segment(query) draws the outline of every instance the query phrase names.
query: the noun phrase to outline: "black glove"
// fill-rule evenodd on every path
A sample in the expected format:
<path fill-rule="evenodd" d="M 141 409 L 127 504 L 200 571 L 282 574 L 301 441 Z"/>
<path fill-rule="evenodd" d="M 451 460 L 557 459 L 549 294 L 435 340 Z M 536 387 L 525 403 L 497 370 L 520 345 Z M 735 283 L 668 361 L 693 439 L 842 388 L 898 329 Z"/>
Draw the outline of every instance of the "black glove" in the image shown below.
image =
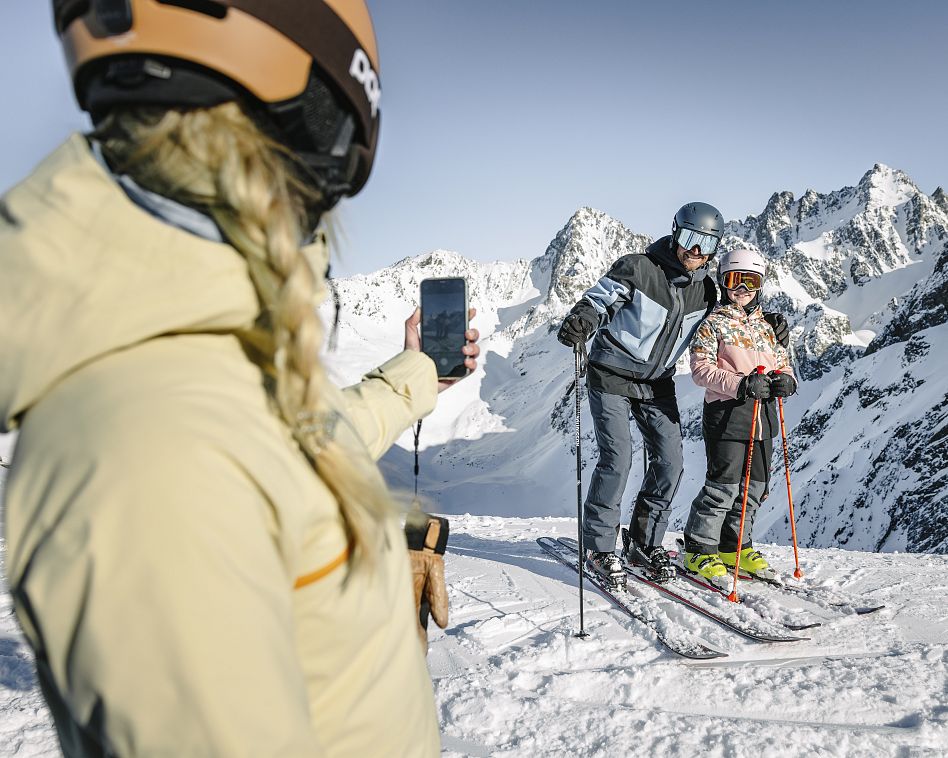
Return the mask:
<path fill-rule="evenodd" d="M 577 313 L 570 313 L 565 318 L 558 332 L 557 339 L 564 345 L 571 347 L 585 343 L 590 337 L 594 329 Z"/>
<path fill-rule="evenodd" d="M 788 348 L 790 335 L 787 321 L 783 314 L 776 312 L 763 312 L 763 319 L 771 326 L 774 332 L 777 343 L 784 348 Z"/>
<path fill-rule="evenodd" d="M 769 375 L 765 374 L 759 374 L 756 372 L 749 374 L 742 379 L 738 389 L 737 399 L 742 400 L 750 399 L 761 400 L 765 400 L 771 398 L 771 380 Z"/>
<path fill-rule="evenodd" d="M 771 396 L 775 398 L 782 398 L 791 396 L 797 391 L 797 383 L 793 376 L 775 371 L 771 371 L 766 375 L 771 379 L 770 390 Z"/>

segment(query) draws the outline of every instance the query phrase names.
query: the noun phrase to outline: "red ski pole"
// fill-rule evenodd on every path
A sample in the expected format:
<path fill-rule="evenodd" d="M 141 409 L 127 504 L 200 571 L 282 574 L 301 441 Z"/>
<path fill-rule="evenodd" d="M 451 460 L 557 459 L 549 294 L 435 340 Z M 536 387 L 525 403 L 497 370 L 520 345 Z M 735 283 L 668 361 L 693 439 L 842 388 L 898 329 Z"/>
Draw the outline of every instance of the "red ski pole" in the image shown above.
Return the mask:
<path fill-rule="evenodd" d="M 734 579 L 732 591 L 728 596 L 728 600 L 732 602 L 739 602 L 737 591 L 737 584 L 739 579 L 741 546 L 743 542 L 743 537 L 750 476 L 756 429 L 756 422 L 760 403 L 760 399 L 755 399 L 745 470 L 741 515 L 739 527 L 738 541 L 735 556 Z M 766 369 L 762 366 L 757 366 L 757 374 L 763 374 Z"/>
<path fill-rule="evenodd" d="M 789 459 L 788 444 L 785 426 L 782 398 L 778 397 L 777 400 L 784 455 L 785 473 L 787 485 L 789 507 L 792 538 L 795 560 L 795 566 L 794 577 L 798 579 L 802 578 L 803 574 L 799 563 L 798 546 L 795 525 L 794 505 L 793 504 L 791 483 L 789 471 Z M 781 373 L 777 369 L 775 373 Z"/>

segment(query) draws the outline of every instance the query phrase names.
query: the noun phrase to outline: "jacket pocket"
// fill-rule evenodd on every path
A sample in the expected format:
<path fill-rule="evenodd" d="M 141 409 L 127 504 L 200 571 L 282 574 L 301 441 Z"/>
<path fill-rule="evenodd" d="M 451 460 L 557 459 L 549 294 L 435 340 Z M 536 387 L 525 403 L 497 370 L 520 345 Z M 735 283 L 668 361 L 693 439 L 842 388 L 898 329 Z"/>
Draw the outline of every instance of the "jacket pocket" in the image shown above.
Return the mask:
<path fill-rule="evenodd" d="M 691 342 L 707 311 L 703 309 L 685 315 L 682 322 L 678 337 L 673 347 L 671 354 L 665 364 L 666 369 L 672 367 Z"/>
<path fill-rule="evenodd" d="M 667 320 L 668 309 L 644 295 L 641 290 L 636 290 L 631 300 L 620 309 L 608 326 L 608 330 L 615 341 L 636 360 L 646 362 L 650 358 Z"/>

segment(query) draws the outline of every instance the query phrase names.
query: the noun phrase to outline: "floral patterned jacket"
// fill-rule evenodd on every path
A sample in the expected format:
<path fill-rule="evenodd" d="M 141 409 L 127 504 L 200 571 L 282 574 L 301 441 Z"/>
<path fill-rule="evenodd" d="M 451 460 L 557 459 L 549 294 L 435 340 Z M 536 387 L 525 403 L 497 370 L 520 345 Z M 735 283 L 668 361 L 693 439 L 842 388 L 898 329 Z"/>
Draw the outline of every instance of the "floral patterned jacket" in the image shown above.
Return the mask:
<path fill-rule="evenodd" d="M 694 383 L 706 388 L 704 422 L 705 436 L 732 439 L 748 439 L 754 400 L 737 400 L 738 388 L 744 376 L 763 365 L 765 374 L 778 368 L 782 373 L 793 375 L 787 350 L 778 344 L 771 326 L 764 319 L 760 306 L 748 313 L 737 304 L 717 305 L 699 328 L 690 346 L 691 354 L 690 363 Z M 760 439 L 775 437 L 778 432 L 775 403 L 771 400 L 763 402 L 756 437 Z"/>

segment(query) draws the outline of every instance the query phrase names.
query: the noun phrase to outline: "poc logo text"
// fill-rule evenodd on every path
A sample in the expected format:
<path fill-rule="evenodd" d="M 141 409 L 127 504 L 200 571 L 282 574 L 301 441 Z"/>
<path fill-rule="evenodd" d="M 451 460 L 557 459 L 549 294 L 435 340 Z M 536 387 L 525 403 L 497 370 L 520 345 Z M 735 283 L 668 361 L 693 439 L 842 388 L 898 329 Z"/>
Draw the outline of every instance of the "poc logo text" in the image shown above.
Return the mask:
<path fill-rule="evenodd" d="M 358 48 L 355 52 L 349 68 L 350 75 L 363 86 L 367 98 L 371 106 L 371 114 L 373 118 L 377 115 L 381 93 L 380 83 L 377 74 L 373 69 L 368 57 L 362 48 Z"/>

